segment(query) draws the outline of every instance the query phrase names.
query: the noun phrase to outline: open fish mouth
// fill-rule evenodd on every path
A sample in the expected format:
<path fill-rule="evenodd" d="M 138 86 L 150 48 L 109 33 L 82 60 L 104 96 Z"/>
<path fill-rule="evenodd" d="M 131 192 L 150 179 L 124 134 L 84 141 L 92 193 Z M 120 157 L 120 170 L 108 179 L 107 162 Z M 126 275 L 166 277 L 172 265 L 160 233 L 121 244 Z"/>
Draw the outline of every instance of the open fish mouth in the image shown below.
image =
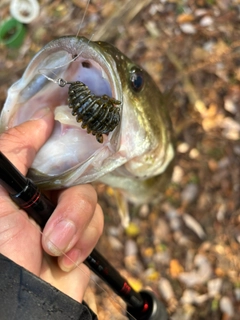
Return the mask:
<path fill-rule="evenodd" d="M 46 45 L 31 61 L 22 78 L 9 89 L 8 96 L 2 115 L 1 121 L 5 128 L 12 127 L 26 121 L 32 117 L 39 109 L 48 107 L 54 110 L 55 125 L 52 134 L 48 140 L 38 153 L 33 164 L 33 168 L 43 174 L 54 176 L 64 175 L 65 179 L 69 171 L 75 171 L 77 167 L 81 167 L 82 174 L 92 163 L 98 161 L 100 167 L 103 160 L 110 155 L 116 152 L 119 146 L 120 136 L 120 125 L 107 135 L 103 135 L 103 142 L 101 145 L 92 134 L 88 134 L 77 121 L 68 105 L 68 93 L 69 85 L 62 87 L 58 86 L 57 81 L 60 78 L 70 82 L 80 81 L 88 87 L 93 95 L 99 96 L 106 95 L 122 102 L 122 93 L 121 82 L 118 76 L 115 62 L 110 55 L 103 55 L 97 44 L 83 37 L 79 38 L 73 37 L 64 37 L 53 41 Z M 88 179 L 84 179 L 83 183 L 93 180 L 94 172 L 90 170 Z"/>

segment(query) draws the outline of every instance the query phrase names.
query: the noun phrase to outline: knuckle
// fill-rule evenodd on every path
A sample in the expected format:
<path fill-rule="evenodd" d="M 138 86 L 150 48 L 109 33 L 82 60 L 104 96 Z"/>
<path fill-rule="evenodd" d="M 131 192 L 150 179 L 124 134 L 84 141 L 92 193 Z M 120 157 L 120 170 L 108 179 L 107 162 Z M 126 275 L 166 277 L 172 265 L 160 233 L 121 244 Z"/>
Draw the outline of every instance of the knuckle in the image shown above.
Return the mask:
<path fill-rule="evenodd" d="M 7 210 L 2 210 L 1 215 L 0 222 L 1 220 L 0 227 L 0 252 L 4 246 L 9 244 L 9 241 L 14 242 L 17 238 L 18 240 L 19 235 L 21 235 L 25 227 L 27 220 L 28 219 L 23 219 L 21 215 L 12 210 L 11 211 Z"/>
<path fill-rule="evenodd" d="M 96 207 L 96 205 L 95 201 L 93 201 L 92 197 L 86 194 L 81 194 L 81 196 L 82 197 L 78 198 L 79 207 L 81 211 L 86 213 L 87 214 L 91 214 L 91 216 L 94 212 Z"/>
<path fill-rule="evenodd" d="M 13 127 L 7 131 L 3 132 L 0 137 L 0 143 L 1 147 L 8 146 L 10 145 L 10 143 L 14 145 L 14 146 L 18 146 L 18 150 L 19 149 L 22 147 L 23 143 L 24 140 L 22 138 L 23 134 L 19 127 Z"/>

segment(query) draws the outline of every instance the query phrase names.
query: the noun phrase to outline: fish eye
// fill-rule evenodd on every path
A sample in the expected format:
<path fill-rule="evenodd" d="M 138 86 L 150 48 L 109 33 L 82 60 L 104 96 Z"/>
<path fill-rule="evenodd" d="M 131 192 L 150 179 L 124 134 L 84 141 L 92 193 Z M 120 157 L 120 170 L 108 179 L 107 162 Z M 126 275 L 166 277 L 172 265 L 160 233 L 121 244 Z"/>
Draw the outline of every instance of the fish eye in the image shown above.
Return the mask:
<path fill-rule="evenodd" d="M 133 67 L 130 71 L 130 81 L 132 89 L 136 92 L 140 92 L 143 87 L 144 83 L 144 81 L 143 74 L 141 69 L 136 67 Z"/>

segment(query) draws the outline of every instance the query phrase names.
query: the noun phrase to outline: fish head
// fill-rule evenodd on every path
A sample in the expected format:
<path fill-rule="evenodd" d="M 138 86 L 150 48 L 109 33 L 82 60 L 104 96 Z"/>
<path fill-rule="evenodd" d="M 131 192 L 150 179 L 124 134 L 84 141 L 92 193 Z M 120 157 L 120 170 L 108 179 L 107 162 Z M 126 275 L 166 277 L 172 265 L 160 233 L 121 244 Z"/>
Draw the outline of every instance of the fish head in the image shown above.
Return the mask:
<path fill-rule="evenodd" d="M 53 189 L 97 181 L 101 181 L 115 187 L 122 189 L 131 194 L 136 185 L 157 176 L 163 173 L 172 160 L 174 154 L 171 139 L 171 125 L 166 104 L 160 91 L 148 73 L 129 59 L 113 46 L 107 43 L 98 41 L 94 42 L 82 37 L 67 36 L 51 41 L 37 53 L 29 64 L 20 80 L 9 89 L 7 99 L 1 114 L 0 127 L 1 131 L 17 125 L 30 119 L 41 108 L 48 107 L 53 110 L 55 119 L 54 129 L 50 137 L 38 152 L 28 175 L 42 188 Z M 93 95 L 98 96 L 106 95 L 120 101 L 120 124 L 111 132 L 104 136 L 103 143 L 99 143 L 93 135 L 87 133 L 76 120 L 68 106 L 68 85 L 62 87 L 58 85 L 60 79 L 69 82 L 80 81 L 89 87 Z"/>

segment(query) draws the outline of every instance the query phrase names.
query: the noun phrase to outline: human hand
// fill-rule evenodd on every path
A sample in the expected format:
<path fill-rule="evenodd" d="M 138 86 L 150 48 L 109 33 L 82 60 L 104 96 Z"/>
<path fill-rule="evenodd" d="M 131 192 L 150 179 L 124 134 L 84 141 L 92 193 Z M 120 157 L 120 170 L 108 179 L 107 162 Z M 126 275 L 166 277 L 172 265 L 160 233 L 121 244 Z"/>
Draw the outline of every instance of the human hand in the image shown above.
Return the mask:
<path fill-rule="evenodd" d="M 89 185 L 82 185 L 63 190 L 49 192 L 47 196 L 56 204 L 56 208 L 47 223 L 41 236 L 40 229 L 27 215 L 24 211 L 19 209 L 12 201 L 6 191 L 0 185 L 0 252 L 17 263 L 57 288 L 77 301 L 81 302 L 89 281 L 90 273 L 89 269 L 82 263 L 94 248 L 101 234 L 103 227 L 103 216 L 101 208 L 97 203 L 97 196 L 95 190 Z M 48 109 L 44 109 L 37 113 L 33 119 L 9 130 L 0 135 L 0 150 L 25 176 L 33 161 L 36 153 L 49 137 L 53 127 L 53 115 Z M 80 268 L 75 268 L 76 263 Z"/>

